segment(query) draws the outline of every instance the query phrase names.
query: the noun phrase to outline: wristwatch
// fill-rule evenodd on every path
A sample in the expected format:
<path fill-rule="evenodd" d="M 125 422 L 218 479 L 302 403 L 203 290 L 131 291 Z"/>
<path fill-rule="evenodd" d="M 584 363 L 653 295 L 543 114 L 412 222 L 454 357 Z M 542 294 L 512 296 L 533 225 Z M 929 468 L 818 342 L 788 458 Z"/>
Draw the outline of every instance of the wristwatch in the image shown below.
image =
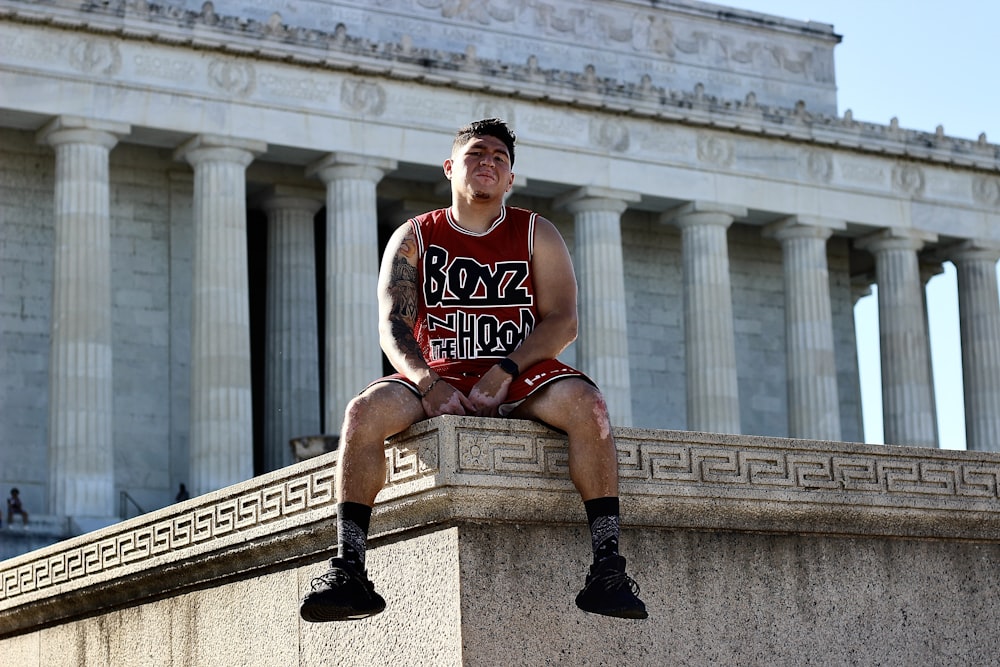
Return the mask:
<path fill-rule="evenodd" d="M 498 362 L 498 366 L 505 372 L 509 374 L 513 378 L 517 378 L 520 373 L 519 367 L 515 362 L 508 358 L 503 358 Z"/>

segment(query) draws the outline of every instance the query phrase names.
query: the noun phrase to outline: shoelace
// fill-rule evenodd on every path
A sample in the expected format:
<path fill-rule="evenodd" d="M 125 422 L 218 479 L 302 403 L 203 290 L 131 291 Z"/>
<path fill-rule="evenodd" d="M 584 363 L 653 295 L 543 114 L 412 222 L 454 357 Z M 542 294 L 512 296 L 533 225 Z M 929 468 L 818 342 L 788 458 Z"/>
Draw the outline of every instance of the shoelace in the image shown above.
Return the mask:
<path fill-rule="evenodd" d="M 334 568 L 321 575 L 316 577 L 311 580 L 311 589 L 315 591 L 324 586 L 331 588 L 341 584 L 346 583 L 349 579 L 349 575 L 343 570 L 338 568 Z"/>
<path fill-rule="evenodd" d="M 606 590 L 620 590 L 627 587 L 636 597 L 640 592 L 639 585 L 624 571 L 609 570 L 595 577 L 595 580 L 600 580 L 604 586 Z"/>

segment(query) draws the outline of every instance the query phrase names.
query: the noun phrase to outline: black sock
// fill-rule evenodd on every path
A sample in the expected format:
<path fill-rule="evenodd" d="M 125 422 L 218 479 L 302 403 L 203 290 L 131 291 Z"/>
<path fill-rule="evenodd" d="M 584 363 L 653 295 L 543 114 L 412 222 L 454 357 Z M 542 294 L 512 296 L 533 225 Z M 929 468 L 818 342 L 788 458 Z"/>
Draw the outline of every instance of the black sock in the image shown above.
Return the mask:
<path fill-rule="evenodd" d="M 609 557 L 618 556 L 620 529 L 620 505 L 618 497 L 605 497 L 588 500 L 584 502 L 592 537 L 592 545 L 595 564 Z"/>
<path fill-rule="evenodd" d="M 372 508 L 363 504 L 351 502 L 344 502 L 337 505 L 338 556 L 352 563 L 363 567 L 365 563 L 366 548 Z"/>

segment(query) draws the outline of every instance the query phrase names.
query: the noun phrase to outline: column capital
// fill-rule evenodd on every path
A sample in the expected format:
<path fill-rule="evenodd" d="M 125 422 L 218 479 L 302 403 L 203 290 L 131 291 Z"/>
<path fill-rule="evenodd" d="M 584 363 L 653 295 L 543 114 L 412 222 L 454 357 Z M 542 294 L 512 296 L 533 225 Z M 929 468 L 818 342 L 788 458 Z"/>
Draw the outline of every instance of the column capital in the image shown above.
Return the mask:
<path fill-rule="evenodd" d="M 699 200 L 686 203 L 661 214 L 660 223 L 671 224 L 681 227 L 698 224 L 714 224 L 728 227 L 735 219 L 747 217 L 748 211 L 746 207 Z"/>
<path fill-rule="evenodd" d="M 825 240 L 831 237 L 834 231 L 846 230 L 846 221 L 837 219 L 808 216 L 793 215 L 765 225 L 762 231 L 763 236 L 782 241 L 793 238 L 815 238 Z"/>
<path fill-rule="evenodd" d="M 186 161 L 193 166 L 209 158 L 220 158 L 247 166 L 256 157 L 266 152 L 267 148 L 266 142 L 250 139 L 211 134 L 200 134 L 189 139 L 174 150 L 174 159 L 178 161 Z"/>
<path fill-rule="evenodd" d="M 253 203 L 268 213 L 278 209 L 292 209 L 308 211 L 312 216 L 325 204 L 326 193 L 320 189 L 292 186 L 281 184 L 274 184 L 253 197 Z"/>
<path fill-rule="evenodd" d="M 394 171 L 398 165 L 397 161 L 389 159 L 339 151 L 329 153 L 322 158 L 306 167 L 306 177 L 317 177 L 325 183 L 342 178 L 359 178 L 376 182 L 380 180 L 388 172 Z"/>
<path fill-rule="evenodd" d="M 560 195 L 553 202 L 553 207 L 557 209 L 564 209 L 572 213 L 596 210 L 613 212 L 617 214 L 623 213 L 627 208 L 629 203 L 634 203 L 641 200 L 641 195 L 635 192 L 594 186 L 585 186 Z"/>
<path fill-rule="evenodd" d="M 916 251 L 922 249 L 925 244 L 936 242 L 938 237 L 934 233 L 908 228 L 887 228 L 859 238 L 855 240 L 855 247 L 875 253 L 882 250 L 909 250 Z"/>
<path fill-rule="evenodd" d="M 119 139 L 131 133 L 131 125 L 124 123 L 68 115 L 55 117 L 43 126 L 36 134 L 37 143 L 54 147 L 66 143 L 84 143 L 101 145 L 109 149 L 115 146 Z"/>
<path fill-rule="evenodd" d="M 957 263 L 968 261 L 980 261 L 997 262 L 1000 258 L 1000 241 L 971 239 L 960 242 L 942 249 L 941 254 L 944 259 L 949 259 Z"/>

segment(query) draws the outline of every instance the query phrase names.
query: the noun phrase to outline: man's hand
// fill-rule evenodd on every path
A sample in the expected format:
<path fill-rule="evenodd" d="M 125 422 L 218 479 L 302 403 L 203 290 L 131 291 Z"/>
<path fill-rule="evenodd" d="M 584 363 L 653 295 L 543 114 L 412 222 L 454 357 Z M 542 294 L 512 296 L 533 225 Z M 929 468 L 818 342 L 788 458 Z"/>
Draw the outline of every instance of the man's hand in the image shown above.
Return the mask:
<path fill-rule="evenodd" d="M 440 378 L 421 399 L 422 405 L 428 418 L 444 415 L 452 415 L 463 416 L 476 414 L 476 407 L 468 398 L 453 386 Z"/>
<path fill-rule="evenodd" d="M 494 417 L 498 416 L 498 407 L 506 399 L 512 379 L 510 375 L 497 366 L 493 366 L 470 391 L 469 399 L 474 408 L 471 413 L 477 416 Z"/>

